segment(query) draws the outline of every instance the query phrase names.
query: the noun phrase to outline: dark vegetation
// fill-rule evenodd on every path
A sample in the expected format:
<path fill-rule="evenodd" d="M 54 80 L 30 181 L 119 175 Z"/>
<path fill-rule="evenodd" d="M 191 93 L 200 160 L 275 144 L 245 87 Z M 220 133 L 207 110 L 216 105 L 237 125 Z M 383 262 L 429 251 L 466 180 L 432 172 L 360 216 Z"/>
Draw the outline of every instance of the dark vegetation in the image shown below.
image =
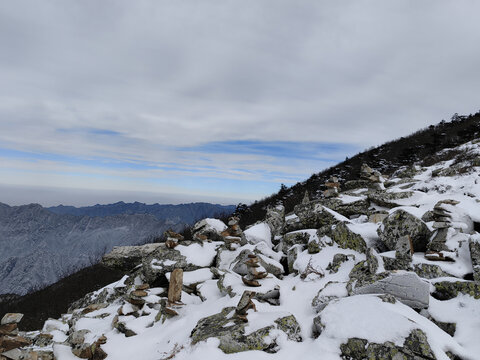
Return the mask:
<path fill-rule="evenodd" d="M 442 121 L 438 124 L 420 130 L 408 136 L 391 141 L 377 147 L 368 149 L 334 166 L 313 175 L 305 181 L 296 184 L 289 188 L 282 184 L 279 192 L 255 202 L 249 206 L 242 204 L 238 204 L 236 212 L 241 218 L 241 227 L 251 224 L 264 218 L 268 206 L 283 202 L 287 212 L 293 211 L 294 206 L 302 201 L 305 191 L 308 191 L 311 199 L 318 198 L 324 189 L 324 183 L 332 176 L 337 176 L 341 182 L 358 179 L 361 165 L 365 163 L 387 175 L 391 175 L 394 171 L 403 166 L 409 166 L 420 160 L 423 166 L 428 166 L 441 160 L 436 153 L 441 150 L 451 148 L 480 137 L 480 111 L 473 115 L 463 116 L 456 114 L 448 121 Z M 451 159 L 455 154 L 448 152 L 442 155 Z"/>
<path fill-rule="evenodd" d="M 8 312 L 19 312 L 25 314 L 19 325 L 21 330 L 37 330 L 42 328 L 44 322 L 49 318 L 59 318 L 62 313 L 66 313 L 69 306 L 72 302 L 79 299 L 88 293 L 99 289 L 119 279 L 124 275 L 120 272 L 109 269 L 100 264 L 97 264 L 81 270 L 63 279 L 52 285 L 21 297 L 15 297 L 0 303 L 0 316 Z"/>

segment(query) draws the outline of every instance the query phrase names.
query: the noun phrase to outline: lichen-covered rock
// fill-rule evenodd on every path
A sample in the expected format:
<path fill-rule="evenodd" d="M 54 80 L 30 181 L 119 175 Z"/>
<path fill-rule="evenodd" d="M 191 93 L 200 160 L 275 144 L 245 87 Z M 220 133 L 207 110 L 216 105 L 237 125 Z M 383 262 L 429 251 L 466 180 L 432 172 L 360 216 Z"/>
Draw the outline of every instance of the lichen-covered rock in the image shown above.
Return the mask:
<path fill-rule="evenodd" d="M 446 281 L 442 281 L 434 283 L 435 291 L 432 295 L 436 298 L 442 300 L 448 300 L 456 297 L 459 293 L 469 295 L 476 299 L 480 299 L 480 283 L 476 282 L 466 281 L 458 281 L 454 282 Z"/>
<path fill-rule="evenodd" d="M 410 236 L 415 251 L 425 252 L 431 233 L 430 231 L 424 222 L 413 215 L 401 209 L 392 213 L 383 221 L 382 225 L 377 232 L 381 240 L 388 250 L 395 250 L 397 241 L 403 236 Z"/>
<path fill-rule="evenodd" d="M 428 283 L 420 279 L 415 273 L 409 272 L 400 272 L 390 274 L 386 277 L 372 283 L 361 286 L 355 285 L 353 292 L 355 294 L 389 294 L 394 296 L 403 303 L 415 309 L 420 309 L 428 307 L 430 294 L 429 289 L 430 288 Z"/>
<path fill-rule="evenodd" d="M 422 360 L 435 360 L 436 358 L 429 344 L 425 333 L 419 329 L 414 329 L 405 340 L 402 346 L 398 346 L 393 343 L 388 341 L 382 344 L 370 343 L 366 339 L 356 338 L 350 338 L 347 342 L 340 345 L 341 355 L 342 359 L 349 360 Z"/>
<path fill-rule="evenodd" d="M 330 198 L 324 199 L 319 200 L 324 206 L 346 217 L 350 217 L 350 216 L 359 214 L 363 214 L 367 213 L 370 203 L 367 199 L 360 199 L 355 201 L 349 202 L 344 202 L 340 199 L 336 198 Z"/>
<path fill-rule="evenodd" d="M 378 189 L 378 184 L 372 183 L 371 181 L 358 179 L 359 180 L 351 180 L 344 183 L 343 188 L 345 190 L 351 190 L 367 188 L 370 189 Z"/>
<path fill-rule="evenodd" d="M 272 330 L 276 329 L 285 333 L 288 339 L 294 341 L 301 341 L 300 330 L 300 326 L 293 315 L 288 315 L 277 319 L 270 325 L 250 333 L 246 333 L 245 329 L 248 324 L 235 318 L 235 307 L 226 307 L 221 312 L 199 320 L 196 326 L 191 332 L 192 345 L 212 337 L 219 339 L 219 348 L 226 354 L 252 350 L 261 350 L 269 352 L 276 352 L 277 345 Z"/>
<path fill-rule="evenodd" d="M 447 273 L 442 270 L 440 266 L 433 264 L 421 263 L 423 264 L 416 264 L 413 266 L 413 270 L 419 277 L 427 279 L 433 279 L 443 277 L 449 277 L 453 275 Z"/>
<path fill-rule="evenodd" d="M 272 236 L 272 240 L 274 240 L 275 236 L 279 236 L 283 233 L 283 229 L 285 224 L 285 209 L 283 205 L 277 205 L 275 206 L 271 206 L 267 208 L 267 212 L 266 214 L 265 221 L 270 228 Z"/>
<path fill-rule="evenodd" d="M 323 226 L 328 225 L 336 224 L 338 221 L 333 214 L 326 210 L 322 204 L 322 200 L 315 200 L 317 201 L 312 201 L 306 204 L 299 204 L 294 207 L 294 211 L 297 215 L 304 228 L 319 228 Z"/>
<path fill-rule="evenodd" d="M 115 269 L 126 272 L 130 271 L 140 264 L 143 258 L 147 256 L 159 248 L 163 244 L 157 243 L 148 244 L 139 246 L 126 246 L 114 247 L 112 251 L 102 257 L 102 264 L 110 268 Z"/>
<path fill-rule="evenodd" d="M 351 249 L 363 253 L 367 251 L 367 246 L 365 241 L 362 236 L 356 233 L 349 229 L 346 223 L 342 222 L 332 226 L 329 235 L 340 247 L 346 249 Z"/>
<path fill-rule="evenodd" d="M 283 245 L 282 249 L 288 249 L 294 245 L 299 244 L 303 245 L 307 245 L 309 242 L 312 236 L 312 232 L 315 232 L 315 230 L 300 230 L 292 232 L 291 232 L 284 235 L 282 241 Z"/>
<path fill-rule="evenodd" d="M 413 191 L 397 192 L 387 192 L 379 191 L 377 192 L 372 192 L 368 193 L 368 200 L 380 206 L 390 208 L 394 208 L 400 206 L 400 204 L 394 201 L 408 198 L 413 195 Z"/>
<path fill-rule="evenodd" d="M 332 260 L 328 265 L 326 269 L 330 271 L 330 273 L 334 273 L 338 272 L 339 269 L 342 264 L 350 260 L 355 260 L 355 256 L 352 254 L 348 255 L 340 253 L 336 254 L 335 254 Z"/>
<path fill-rule="evenodd" d="M 480 282 L 480 236 L 476 235 L 472 236 L 469 239 L 469 246 L 472 263 L 473 271 L 473 275 L 474 281 L 479 282 Z"/>
<path fill-rule="evenodd" d="M 308 243 L 307 248 L 309 254 L 315 254 L 320 252 L 320 250 L 326 246 L 324 242 L 320 239 L 318 237 L 314 237 L 313 239 L 312 237 Z"/>
<path fill-rule="evenodd" d="M 154 283 L 159 277 L 163 276 L 168 272 L 170 272 L 177 268 L 183 269 L 186 271 L 190 271 L 198 269 L 200 267 L 190 264 L 188 264 L 185 257 L 178 250 L 164 246 L 161 246 L 147 256 L 142 261 L 142 271 L 145 281 L 150 284 Z"/>

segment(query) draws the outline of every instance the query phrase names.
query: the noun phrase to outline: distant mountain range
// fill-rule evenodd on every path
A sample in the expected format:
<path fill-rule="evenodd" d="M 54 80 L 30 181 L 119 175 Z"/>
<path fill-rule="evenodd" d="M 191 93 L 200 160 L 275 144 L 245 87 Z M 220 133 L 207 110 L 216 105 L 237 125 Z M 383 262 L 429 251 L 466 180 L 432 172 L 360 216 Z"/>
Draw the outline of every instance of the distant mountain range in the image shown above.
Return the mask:
<path fill-rule="evenodd" d="M 0 203 L 0 294 L 25 294 L 53 283 L 73 272 L 96 263 L 101 256 L 115 246 L 140 244 L 152 241 L 170 227 L 177 231 L 201 218 L 214 216 L 220 213 L 232 212 L 236 207 L 200 203 L 176 205 L 149 205 L 138 203 L 127 204 L 122 202 L 116 204 L 77 208 L 69 206 L 60 206 L 48 209 L 36 204 L 13 206 Z"/>
<path fill-rule="evenodd" d="M 137 202 L 131 203 L 126 203 L 121 201 L 113 204 L 103 205 L 98 204 L 93 206 L 81 207 L 66 206 L 62 205 L 46 208 L 51 212 L 62 215 L 66 214 L 80 216 L 97 216 L 102 217 L 123 214 L 148 214 L 152 215 L 159 220 L 164 220 L 168 222 L 191 224 L 198 220 L 216 215 L 232 213 L 235 209 L 235 205 L 223 205 L 199 202 L 195 203 L 181 204 L 177 205 L 167 204 L 163 205 L 158 203 L 149 205 L 144 203 Z"/>

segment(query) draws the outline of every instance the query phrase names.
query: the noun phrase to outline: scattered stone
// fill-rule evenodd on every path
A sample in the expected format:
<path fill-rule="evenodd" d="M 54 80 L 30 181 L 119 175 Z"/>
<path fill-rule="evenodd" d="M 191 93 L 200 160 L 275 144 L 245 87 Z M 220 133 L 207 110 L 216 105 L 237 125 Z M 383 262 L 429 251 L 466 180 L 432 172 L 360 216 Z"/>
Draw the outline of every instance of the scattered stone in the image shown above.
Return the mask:
<path fill-rule="evenodd" d="M 219 343 L 218 347 L 225 353 L 229 354 L 252 350 L 259 350 L 272 353 L 277 351 L 276 337 L 273 330 L 279 330 L 286 334 L 288 340 L 295 341 L 301 341 L 300 331 L 300 327 L 294 316 L 290 315 L 278 318 L 272 324 L 252 332 L 246 333 L 245 328 L 247 324 L 243 321 L 235 321 L 236 317 L 235 313 L 236 307 L 228 307 L 223 309 L 220 313 L 201 319 L 191 333 L 192 345 L 210 338 L 215 338 L 219 339 Z"/>
<path fill-rule="evenodd" d="M 433 264 L 429 264 L 423 263 L 421 264 L 416 264 L 413 266 L 413 270 L 419 277 L 427 279 L 433 279 L 443 277 L 451 277 L 452 275 L 447 273 L 442 270 L 440 266 Z"/>
<path fill-rule="evenodd" d="M 136 285 L 135 288 L 137 290 L 146 290 L 150 288 L 150 285 L 148 284 L 139 284 L 141 285 Z"/>
<path fill-rule="evenodd" d="M 331 274 L 333 273 L 337 273 L 341 265 L 346 262 L 350 260 L 355 260 L 355 255 L 351 254 L 347 255 L 340 253 L 334 255 L 332 262 L 330 262 L 326 268 Z"/>
<path fill-rule="evenodd" d="M 83 314 L 85 314 L 102 309 L 107 307 L 109 305 L 106 303 L 99 303 L 95 304 L 91 304 L 84 308 L 81 312 Z"/>
<path fill-rule="evenodd" d="M 373 223 L 377 223 L 381 222 L 386 218 L 388 217 L 388 212 L 384 211 L 386 212 L 376 212 L 372 214 L 370 214 L 369 218 L 369 222 Z"/>
<path fill-rule="evenodd" d="M 427 251 L 425 254 L 425 259 L 432 261 L 444 261 L 453 262 L 456 261 L 452 258 L 448 256 L 445 256 L 442 252 L 432 251 Z"/>
<path fill-rule="evenodd" d="M 168 302 L 172 304 L 176 304 L 181 303 L 181 297 L 183 282 L 183 270 L 181 269 L 174 269 L 170 276 L 170 281 L 168 291 Z"/>
<path fill-rule="evenodd" d="M 17 323 L 10 323 L 6 324 L 0 325 L 0 336 L 3 335 L 16 335 L 18 332 L 18 327 Z"/>
<path fill-rule="evenodd" d="M 3 335 L 5 336 L 0 337 L 0 349 L 4 349 L 4 351 L 9 351 L 9 350 L 18 348 L 30 345 L 31 341 L 21 336 Z"/>
<path fill-rule="evenodd" d="M 398 200 L 405 199 L 410 197 L 414 194 L 412 191 L 398 192 L 390 192 L 379 191 L 375 192 L 371 192 L 367 194 L 368 200 L 373 203 L 383 207 L 389 208 L 391 209 L 397 207 L 402 205 L 395 201 Z"/>

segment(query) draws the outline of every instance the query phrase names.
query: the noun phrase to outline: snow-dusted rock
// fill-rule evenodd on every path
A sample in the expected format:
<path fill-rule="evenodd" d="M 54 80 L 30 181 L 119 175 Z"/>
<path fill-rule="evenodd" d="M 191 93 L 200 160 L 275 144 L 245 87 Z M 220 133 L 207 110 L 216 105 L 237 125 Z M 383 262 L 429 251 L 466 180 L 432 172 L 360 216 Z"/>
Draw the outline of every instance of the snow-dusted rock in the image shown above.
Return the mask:
<path fill-rule="evenodd" d="M 412 240 L 414 251 L 425 251 L 431 233 L 427 226 L 423 221 L 406 211 L 401 209 L 399 209 L 390 214 L 383 222 L 378 231 L 378 235 L 388 250 L 395 250 L 398 239 L 404 236 L 410 236 Z"/>
<path fill-rule="evenodd" d="M 353 294 L 389 294 L 394 296 L 406 305 L 416 309 L 420 309 L 428 307 L 429 302 L 430 288 L 428 283 L 420 279 L 415 273 L 409 272 L 400 272 L 396 273 L 393 273 L 386 277 L 375 282 L 358 287 L 355 287 Z"/>

